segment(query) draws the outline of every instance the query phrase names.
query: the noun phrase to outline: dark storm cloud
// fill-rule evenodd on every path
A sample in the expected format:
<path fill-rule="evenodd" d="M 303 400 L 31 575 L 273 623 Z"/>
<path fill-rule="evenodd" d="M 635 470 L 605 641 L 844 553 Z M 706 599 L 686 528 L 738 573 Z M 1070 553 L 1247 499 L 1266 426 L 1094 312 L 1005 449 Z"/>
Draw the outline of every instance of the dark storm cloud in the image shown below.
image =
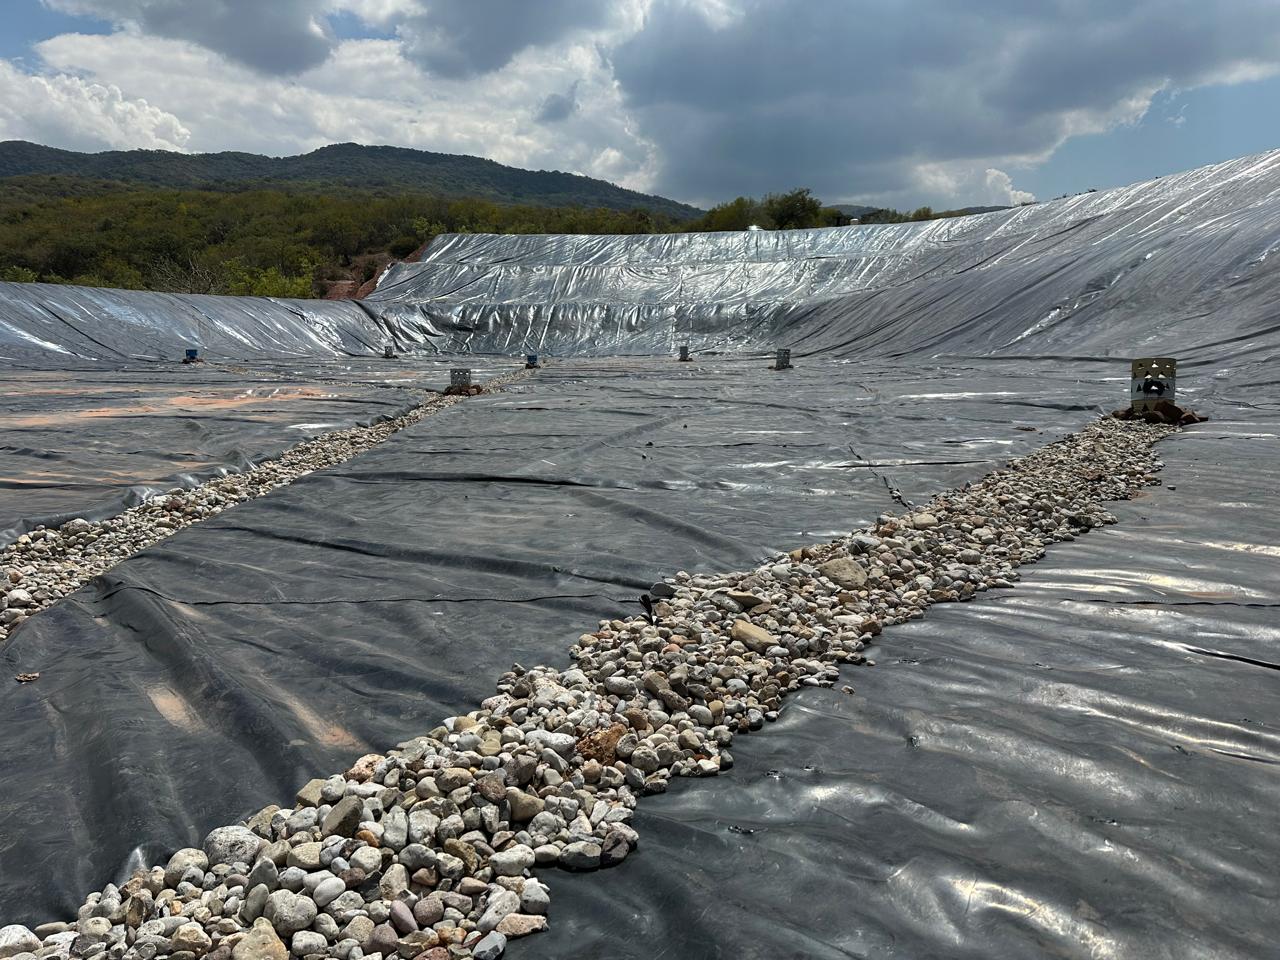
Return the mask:
<path fill-rule="evenodd" d="M 403 19 L 397 31 L 405 41 L 408 55 L 432 72 L 446 77 L 462 77 L 494 71 L 506 65 L 517 54 L 527 48 L 551 43 L 577 30 L 594 28 L 610 21 L 609 4 L 592 0 L 428 0 L 421 4 L 421 12 Z"/>
<path fill-rule="evenodd" d="M 68 12 L 92 15 L 105 20 L 135 25 L 148 34 L 192 42 L 266 73 L 281 74 L 296 73 L 324 62 L 334 43 L 322 15 L 323 4 L 317 0 L 50 0 L 50 5 Z"/>
<path fill-rule="evenodd" d="M 1270 0 L 1217 4 L 1188 0 L 1022 2 L 1018 0 L 921 0 L 909 5 L 883 0 L 744 0 L 725 20 L 713 21 L 688 0 L 656 0 L 643 30 L 612 50 L 613 71 L 644 134 L 657 143 L 662 159 L 659 189 L 684 198 L 714 198 L 806 185 L 831 198 L 911 189 L 919 166 L 1043 154 L 1065 137 L 1123 114 L 1125 105 L 1163 85 L 1189 86 L 1251 63 L 1276 63 L 1280 56 L 1280 4 Z"/>
<path fill-rule="evenodd" d="M 554 93 L 549 95 L 544 99 L 535 116 L 536 121 L 544 124 L 562 122 L 578 111 L 577 90 L 579 85 L 576 81 L 565 93 Z"/>

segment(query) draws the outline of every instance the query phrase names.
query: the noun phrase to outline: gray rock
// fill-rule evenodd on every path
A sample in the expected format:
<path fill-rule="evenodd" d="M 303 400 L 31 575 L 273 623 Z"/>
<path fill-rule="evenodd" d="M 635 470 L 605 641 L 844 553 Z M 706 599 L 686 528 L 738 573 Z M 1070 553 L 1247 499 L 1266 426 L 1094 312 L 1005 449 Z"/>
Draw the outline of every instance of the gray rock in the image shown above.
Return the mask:
<path fill-rule="evenodd" d="M 521 876 L 525 870 L 533 866 L 535 862 L 534 850 L 526 845 L 516 845 L 508 849 L 495 853 L 490 859 L 489 864 L 495 876 Z"/>
<path fill-rule="evenodd" d="M 572 870 L 594 870 L 600 866 L 602 851 L 600 844 L 589 841 L 576 841 L 565 846 L 559 857 L 559 862 L 562 867 Z"/>
<path fill-rule="evenodd" d="M 513 891 L 505 889 L 499 889 L 490 896 L 485 910 L 477 922 L 477 929 L 486 933 L 496 928 L 498 924 L 505 916 L 518 912 L 521 904 L 520 896 Z"/>
<path fill-rule="evenodd" d="M 323 800 L 323 789 L 325 781 L 321 779 L 313 779 L 296 793 L 296 801 L 306 807 L 318 807 Z"/>
<path fill-rule="evenodd" d="M 174 853 L 168 862 L 164 872 L 165 887 L 175 888 L 189 868 L 195 867 L 203 871 L 209 867 L 209 858 L 204 851 L 194 848 L 183 848 Z"/>
<path fill-rule="evenodd" d="M 520 893 L 520 912 L 527 914 L 544 915 L 549 911 L 550 902 L 549 891 L 546 885 L 535 879 L 530 879 L 525 881 L 524 885 Z"/>
<path fill-rule="evenodd" d="M 266 906 L 268 898 L 271 892 L 265 884 L 261 884 L 252 888 L 247 895 L 240 911 L 242 918 L 247 921 L 252 922 L 261 917 Z"/>
<path fill-rule="evenodd" d="M 348 858 L 353 868 L 363 869 L 366 875 L 381 869 L 382 857 L 379 850 L 372 847 L 364 846 L 356 849 Z"/>
<path fill-rule="evenodd" d="M 308 930 L 302 930 L 293 934 L 291 941 L 291 953 L 298 958 L 310 954 L 325 954 L 328 949 L 328 943 L 325 937 L 320 933 Z"/>
<path fill-rule="evenodd" d="M 559 755 L 567 759 L 571 757 L 575 751 L 577 741 L 575 737 L 569 734 L 554 733 L 538 729 L 526 734 L 525 742 L 550 749 Z"/>
<path fill-rule="evenodd" d="M 472 955 L 475 960 L 496 960 L 502 955 L 506 946 L 506 936 L 494 931 L 487 934 L 472 947 Z"/>
<path fill-rule="evenodd" d="M 278 890 L 269 896 L 263 915 L 266 919 L 270 920 L 277 933 L 284 937 L 308 928 L 315 919 L 318 911 L 315 903 L 309 897 L 286 890 Z"/>
<path fill-rule="evenodd" d="M 203 846 L 210 865 L 239 863 L 252 864 L 259 850 L 264 844 L 264 840 L 245 827 L 239 826 L 227 826 L 215 829 L 206 837 Z"/>
<path fill-rule="evenodd" d="M 330 877 L 317 884 L 312 892 L 312 899 L 318 907 L 325 908 L 346 890 L 346 884 L 342 879 L 335 877 Z"/>
<path fill-rule="evenodd" d="M 274 862 L 265 857 L 260 857 L 248 874 L 246 888 L 251 889 L 260 884 L 266 885 L 270 889 L 274 889 L 279 883 L 279 871 Z"/>
<path fill-rule="evenodd" d="M 25 926 L 14 924 L 0 928 L 0 960 L 5 960 L 22 953 L 32 953 L 41 948 L 41 940 Z"/>
<path fill-rule="evenodd" d="M 298 892 L 302 890 L 305 884 L 307 873 L 303 868 L 296 866 L 290 866 L 279 873 L 278 883 L 280 887 L 293 892 Z"/>
<path fill-rule="evenodd" d="M 383 846 L 398 851 L 406 845 L 408 838 L 408 817 L 406 811 L 400 807 L 392 807 L 384 816 L 382 820 L 383 833 L 382 840 Z"/>
<path fill-rule="evenodd" d="M 382 953 L 384 957 L 389 957 L 395 952 L 398 939 L 395 929 L 388 923 L 377 924 L 362 947 L 366 954 L 377 952 Z"/>
<path fill-rule="evenodd" d="M 347 795 L 337 802 L 325 818 L 322 824 L 323 834 L 349 837 L 354 835 L 359 825 L 363 808 L 363 803 L 358 796 Z"/>

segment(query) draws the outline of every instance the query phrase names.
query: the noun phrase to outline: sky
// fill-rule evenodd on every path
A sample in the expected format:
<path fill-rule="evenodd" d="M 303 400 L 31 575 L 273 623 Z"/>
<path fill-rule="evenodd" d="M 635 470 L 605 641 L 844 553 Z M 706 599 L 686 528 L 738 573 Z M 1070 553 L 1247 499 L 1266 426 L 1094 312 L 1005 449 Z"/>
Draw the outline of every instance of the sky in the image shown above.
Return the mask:
<path fill-rule="evenodd" d="M 482 156 L 515 166 L 580 173 L 700 205 L 806 186 L 825 201 L 914 208 L 1016 203 L 1124 184 L 1280 146 L 1280 0 L 470 0 L 0 0 L 0 137 L 87 151 L 136 148 L 298 154 L 335 142 L 387 144 Z"/>

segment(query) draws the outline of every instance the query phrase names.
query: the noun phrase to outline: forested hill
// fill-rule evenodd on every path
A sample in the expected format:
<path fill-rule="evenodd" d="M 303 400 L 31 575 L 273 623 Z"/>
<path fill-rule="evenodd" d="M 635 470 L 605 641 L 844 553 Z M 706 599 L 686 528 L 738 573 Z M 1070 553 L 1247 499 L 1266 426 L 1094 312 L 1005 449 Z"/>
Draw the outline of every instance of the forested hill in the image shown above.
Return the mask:
<path fill-rule="evenodd" d="M 279 186 L 344 186 L 369 190 L 405 190 L 448 198 L 477 198 L 503 203 L 624 210 L 644 209 L 680 222 L 694 218 L 703 211 L 665 198 L 631 191 L 597 179 L 555 171 L 529 171 L 470 156 L 445 154 L 396 147 L 334 144 L 300 156 L 277 158 L 245 153 L 186 154 L 153 150 L 116 151 L 90 154 L 52 148 L 24 141 L 0 141 L 0 178 L 40 175 L 68 176 L 135 183 L 161 187 L 233 190 Z"/>

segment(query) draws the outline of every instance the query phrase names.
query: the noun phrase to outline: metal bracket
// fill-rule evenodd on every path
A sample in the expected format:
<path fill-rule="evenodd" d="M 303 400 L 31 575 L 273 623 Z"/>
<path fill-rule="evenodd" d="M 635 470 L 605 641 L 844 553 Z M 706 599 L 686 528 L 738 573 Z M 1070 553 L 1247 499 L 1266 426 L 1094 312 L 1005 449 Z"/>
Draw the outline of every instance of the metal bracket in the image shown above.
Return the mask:
<path fill-rule="evenodd" d="M 1176 358 L 1141 358 L 1131 361 L 1131 407 L 1134 412 L 1141 412 L 1152 410 L 1159 401 L 1174 402 L 1176 387 Z"/>

